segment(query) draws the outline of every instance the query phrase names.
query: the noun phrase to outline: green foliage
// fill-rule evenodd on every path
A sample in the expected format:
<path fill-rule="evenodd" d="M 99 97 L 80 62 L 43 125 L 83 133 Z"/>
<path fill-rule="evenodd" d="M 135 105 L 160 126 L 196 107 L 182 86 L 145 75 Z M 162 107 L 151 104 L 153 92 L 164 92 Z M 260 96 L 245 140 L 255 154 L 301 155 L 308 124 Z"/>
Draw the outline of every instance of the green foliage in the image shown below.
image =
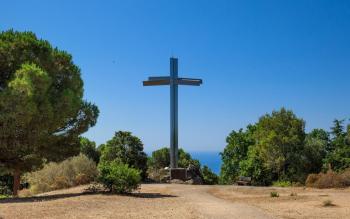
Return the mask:
<path fill-rule="evenodd" d="M 170 163 L 170 153 L 169 148 L 165 148 L 165 147 L 158 150 L 154 151 L 153 150 L 151 157 L 149 157 L 148 162 L 149 167 L 155 169 L 161 169 L 167 167 L 169 167 Z"/>
<path fill-rule="evenodd" d="M 256 147 L 265 165 L 271 172 L 273 179 L 282 179 L 295 181 L 299 181 L 301 176 L 301 171 L 300 165 L 302 161 L 301 157 L 303 150 L 303 144 L 305 137 L 305 133 L 304 128 L 305 124 L 303 120 L 296 117 L 294 113 L 283 108 L 279 111 L 273 111 L 271 115 L 266 115 L 260 118 L 257 124 L 257 129 L 254 134 L 257 142 Z"/>
<path fill-rule="evenodd" d="M 0 196 L 8 196 L 12 194 L 12 192 L 10 186 L 9 186 L 5 183 L 4 182 L 0 182 Z"/>
<path fill-rule="evenodd" d="M 253 137 L 253 134 L 256 128 L 255 126 L 248 125 L 246 132 L 241 129 L 237 132 L 233 130 L 226 139 L 227 145 L 224 150 L 221 154 L 222 160 L 221 175 L 221 179 L 220 179 L 223 184 L 232 184 L 239 175 L 241 170 L 240 166 L 240 162 L 246 159 L 249 146 L 254 145 L 255 141 Z"/>
<path fill-rule="evenodd" d="M 148 160 L 149 167 L 153 169 L 160 169 L 171 166 L 170 165 L 170 152 L 169 148 L 165 147 L 152 152 L 152 155 Z M 197 167 L 200 167 L 200 162 L 197 160 L 192 158 L 191 155 L 180 148 L 179 151 L 179 155 L 178 166 L 181 168 L 186 168 L 191 164 Z"/>
<path fill-rule="evenodd" d="M 135 168 L 141 171 L 142 180 L 147 177 L 147 155 L 143 151 L 143 144 L 139 138 L 135 136 L 133 136 L 131 132 L 118 131 L 113 138 L 106 143 L 101 149 L 101 155 L 100 162 L 109 162 L 113 161 L 120 162 L 127 165 L 132 168 Z"/>
<path fill-rule="evenodd" d="M 213 185 L 218 184 L 219 179 L 217 175 L 213 172 L 212 171 L 212 170 L 205 165 L 204 165 L 201 171 L 202 173 L 203 179 L 203 183 L 209 185 Z"/>
<path fill-rule="evenodd" d="M 332 128 L 330 129 L 332 130 L 331 135 L 332 133 L 331 149 L 324 160 L 326 166 L 330 166 L 333 170 L 338 171 L 340 171 L 350 167 L 350 144 L 349 139 L 350 133 L 349 129 L 349 124 L 346 131 L 345 131 L 343 126 L 344 120 L 334 120 L 334 123 Z"/>
<path fill-rule="evenodd" d="M 129 193 L 138 188 L 141 180 L 140 171 L 134 168 L 131 168 L 126 164 L 121 163 L 117 161 L 112 161 L 110 162 L 99 162 L 98 168 L 100 173 L 99 177 L 99 181 L 111 192 L 120 193 Z"/>
<path fill-rule="evenodd" d="M 56 161 L 79 153 L 79 135 L 95 125 L 99 113 L 96 106 L 83 100 L 83 84 L 78 67 L 72 62 L 72 56 L 65 52 L 52 47 L 49 42 L 38 39 L 32 32 L 16 32 L 11 30 L 0 33 L 0 152 L 0 163 L 15 173 L 19 173 L 37 168 L 42 164 L 43 160 Z"/>
<path fill-rule="evenodd" d="M 289 181 L 274 181 L 272 185 L 276 187 L 288 187 L 292 186 L 292 183 Z"/>
<path fill-rule="evenodd" d="M 247 176 L 252 177 L 252 185 L 269 185 L 274 181 L 281 180 L 296 181 L 300 181 L 304 180 L 304 175 L 302 165 L 303 161 L 302 156 L 304 148 L 303 146 L 305 137 L 304 124 L 303 120 L 296 117 L 293 112 L 282 108 L 281 110 L 272 112 L 272 114 L 267 114 L 260 118 L 258 122 L 254 125 L 249 125 L 246 131 L 241 130 L 238 132 L 233 131 L 227 139 L 227 145 L 221 155 L 223 162 L 221 172 L 221 182 L 230 184 L 234 182 L 238 176 Z"/>
<path fill-rule="evenodd" d="M 0 166 L 0 195 L 10 195 L 12 194 L 12 190 L 11 189 L 13 186 L 13 178 L 10 174 L 9 170 L 5 168 Z"/>
<path fill-rule="evenodd" d="M 250 146 L 248 150 L 247 157 L 247 159 L 243 160 L 239 163 L 240 171 L 240 175 L 243 176 L 248 176 L 252 178 L 252 180 L 251 184 L 253 185 L 266 186 L 271 184 L 272 182 L 272 177 L 273 177 L 270 171 L 266 166 L 262 158 L 259 154 L 258 148 L 254 146 Z"/>
<path fill-rule="evenodd" d="M 308 154 L 314 161 L 314 168 L 315 166 L 319 167 L 320 163 L 320 153 L 316 153 L 322 148 L 326 145 L 326 151 L 321 153 L 325 155 L 323 160 L 323 166 L 324 172 L 321 172 L 318 174 L 310 174 L 307 178 L 305 182 L 307 186 L 320 188 L 324 188 L 343 187 L 350 186 L 350 172 L 348 168 L 350 167 L 350 153 L 349 130 L 350 125 L 347 126 L 347 130 L 345 130 L 344 125 L 344 120 L 339 120 L 335 119 L 331 128 L 331 140 L 328 135 L 326 139 L 324 134 L 320 139 L 318 144 L 314 144 L 313 151 Z M 311 173 L 316 173 L 320 171 L 315 170 Z"/>
<path fill-rule="evenodd" d="M 181 168 L 186 168 L 190 166 L 188 165 L 193 165 L 200 168 L 200 164 L 199 160 L 195 159 L 192 158 L 190 154 L 186 152 L 181 148 L 179 150 L 179 157 L 178 166 Z"/>
<path fill-rule="evenodd" d="M 42 193 L 58 189 L 68 188 L 74 186 L 82 184 L 86 184 L 96 179 L 98 173 L 95 163 L 84 155 L 80 154 L 79 156 L 73 157 L 63 161 L 64 162 L 56 163 L 52 162 L 44 165 L 44 167 L 40 170 L 26 174 L 24 177 L 30 185 L 30 190 L 32 194 Z"/>
<path fill-rule="evenodd" d="M 279 197 L 279 193 L 275 191 L 273 191 L 270 193 L 270 197 Z"/>
<path fill-rule="evenodd" d="M 331 170 L 338 172 L 350 167 L 350 123 L 345 130 L 344 120 L 334 120 L 333 128 L 331 126 L 331 135 L 322 129 L 314 129 L 310 133 L 306 134 L 304 130 L 305 122 L 301 119 L 296 117 L 293 112 L 283 108 L 280 110 L 262 116 L 256 124 L 248 126 L 246 130 L 232 131 L 226 140 L 227 145 L 221 154 L 223 163 L 221 168 L 220 183 L 227 184 L 232 184 L 240 176 L 247 176 L 252 178 L 252 185 L 270 185 L 275 181 L 274 185 L 279 185 L 288 186 L 292 183 L 303 183 L 310 173 L 307 183 L 316 177 L 324 179 L 319 182 L 327 186 L 332 185 L 339 187 L 338 182 L 342 181 L 336 177 L 335 173 L 330 173 L 324 175 L 310 174 L 322 171 Z M 331 179 L 330 175 L 334 176 L 335 181 Z"/>
<path fill-rule="evenodd" d="M 100 152 L 96 147 L 96 143 L 92 141 L 91 142 L 88 138 L 82 137 L 80 137 L 80 152 L 85 155 L 92 160 L 97 164 L 99 163 L 100 157 Z"/>
<path fill-rule="evenodd" d="M 307 135 L 305 139 L 303 152 L 302 154 L 303 162 L 303 166 L 305 173 L 318 173 L 322 170 L 323 164 L 323 159 L 326 157 L 327 151 L 329 148 L 330 143 L 329 134 L 325 131 L 322 129 L 314 129 L 308 134 Z"/>

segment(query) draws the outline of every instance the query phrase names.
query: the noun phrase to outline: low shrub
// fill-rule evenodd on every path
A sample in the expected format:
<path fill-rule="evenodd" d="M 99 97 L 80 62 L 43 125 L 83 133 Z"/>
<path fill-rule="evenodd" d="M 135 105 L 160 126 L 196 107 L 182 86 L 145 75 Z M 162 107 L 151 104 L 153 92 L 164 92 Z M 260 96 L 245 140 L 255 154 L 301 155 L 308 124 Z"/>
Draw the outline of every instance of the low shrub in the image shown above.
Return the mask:
<path fill-rule="evenodd" d="M 275 191 L 273 191 L 270 193 L 270 197 L 279 197 L 279 193 Z"/>
<path fill-rule="evenodd" d="M 0 167 L 0 195 L 3 195 L 5 197 L 12 195 L 13 179 L 12 175 L 10 175 L 8 171 Z"/>
<path fill-rule="evenodd" d="M 350 186 L 350 169 L 346 169 L 345 171 L 339 173 L 332 171 L 331 170 L 326 173 L 312 174 L 309 175 L 306 180 L 305 184 L 309 187 L 313 187 L 322 189 L 323 188 L 341 188 L 345 187 Z"/>
<path fill-rule="evenodd" d="M 324 200 L 322 205 L 325 207 L 328 207 L 335 206 L 332 201 L 332 200 L 327 199 L 329 200 Z"/>
<path fill-rule="evenodd" d="M 214 172 L 213 173 L 211 169 L 206 166 L 204 166 L 201 171 L 202 173 L 203 179 L 203 183 L 207 185 L 211 185 L 218 184 L 219 179 L 217 175 Z"/>
<path fill-rule="evenodd" d="M 274 183 L 273 181 L 273 186 L 280 187 L 288 187 L 292 186 L 292 183 L 289 181 L 275 181 Z"/>
<path fill-rule="evenodd" d="M 289 196 L 297 196 L 297 193 L 293 192 L 289 194 L 291 195 Z"/>
<path fill-rule="evenodd" d="M 86 184 L 96 179 L 98 172 L 95 163 L 84 155 L 73 157 L 59 163 L 52 162 L 45 165 L 42 169 L 25 175 L 24 177 L 30 185 L 30 192 L 33 194 L 41 193 L 59 189 L 67 188 L 78 185 Z"/>
<path fill-rule="evenodd" d="M 126 164 L 121 163 L 116 161 L 109 162 L 100 162 L 98 166 L 99 174 L 99 180 L 110 192 L 115 193 L 130 193 L 138 188 L 141 180 L 141 173 L 138 169 L 131 168 Z"/>
<path fill-rule="evenodd" d="M 0 199 L 8 198 L 12 196 L 9 195 L 6 195 L 0 194 Z"/>
<path fill-rule="evenodd" d="M 2 184 L 0 182 L 0 195 L 7 196 L 12 194 L 12 192 L 8 185 Z"/>

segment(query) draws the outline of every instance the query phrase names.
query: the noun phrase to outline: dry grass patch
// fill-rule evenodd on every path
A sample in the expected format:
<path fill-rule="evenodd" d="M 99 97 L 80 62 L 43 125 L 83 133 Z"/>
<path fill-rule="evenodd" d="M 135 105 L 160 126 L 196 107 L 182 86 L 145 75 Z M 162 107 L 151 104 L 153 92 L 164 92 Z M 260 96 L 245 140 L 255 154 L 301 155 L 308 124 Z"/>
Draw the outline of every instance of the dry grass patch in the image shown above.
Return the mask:
<path fill-rule="evenodd" d="M 269 213 L 273 218 L 318 219 L 324 218 L 331 219 L 331 218 L 342 219 L 347 219 L 350 211 L 350 189 L 320 189 L 296 187 L 277 188 L 269 187 L 242 187 L 233 186 L 229 187 L 225 187 L 212 189 L 208 189 L 210 193 L 217 197 L 236 203 L 255 206 Z M 329 199 L 333 207 L 323 207 L 323 201 Z M 274 191 L 279 193 L 279 198 L 271 198 L 269 194 Z"/>
<path fill-rule="evenodd" d="M 344 188 L 350 186 L 350 169 L 346 169 L 346 170 L 340 173 L 335 172 L 331 170 L 326 173 L 312 174 L 310 174 L 307 178 L 306 183 L 305 181 L 306 186 L 311 187 L 323 189 L 326 188 Z"/>
<path fill-rule="evenodd" d="M 98 172 L 95 163 L 84 155 L 80 155 L 75 157 L 70 158 L 60 163 L 56 163 L 52 162 L 47 164 L 40 170 L 26 174 L 24 178 L 29 182 L 30 187 L 28 191 L 22 191 L 27 197 L 30 190 L 30 194 L 35 194 L 42 193 L 55 190 L 67 188 L 74 186 L 86 184 L 94 180 L 97 176 Z"/>

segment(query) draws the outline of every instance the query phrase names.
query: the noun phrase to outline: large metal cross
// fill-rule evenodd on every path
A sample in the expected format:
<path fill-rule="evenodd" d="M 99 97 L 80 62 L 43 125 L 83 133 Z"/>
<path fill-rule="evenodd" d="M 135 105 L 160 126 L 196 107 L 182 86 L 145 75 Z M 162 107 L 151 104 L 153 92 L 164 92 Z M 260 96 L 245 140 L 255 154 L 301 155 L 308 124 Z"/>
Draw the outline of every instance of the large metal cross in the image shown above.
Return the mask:
<path fill-rule="evenodd" d="M 178 168 L 178 85 L 186 85 L 199 86 L 203 83 L 201 79 L 185 78 L 178 78 L 178 59 L 171 57 L 170 60 L 170 76 L 153 77 L 149 77 L 147 81 L 143 81 L 143 85 L 146 86 L 170 85 L 170 168 Z"/>

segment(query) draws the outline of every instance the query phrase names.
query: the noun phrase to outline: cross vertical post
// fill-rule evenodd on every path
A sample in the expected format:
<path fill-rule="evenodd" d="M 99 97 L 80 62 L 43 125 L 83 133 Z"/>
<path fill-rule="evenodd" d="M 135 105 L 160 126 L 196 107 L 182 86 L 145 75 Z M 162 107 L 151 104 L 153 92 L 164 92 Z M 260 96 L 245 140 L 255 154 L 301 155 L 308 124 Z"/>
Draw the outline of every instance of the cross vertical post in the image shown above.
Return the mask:
<path fill-rule="evenodd" d="M 170 106 L 170 168 L 177 168 L 178 166 L 178 86 L 177 82 L 178 74 L 178 60 L 175 58 L 170 58 L 170 97 L 171 101 Z"/>

